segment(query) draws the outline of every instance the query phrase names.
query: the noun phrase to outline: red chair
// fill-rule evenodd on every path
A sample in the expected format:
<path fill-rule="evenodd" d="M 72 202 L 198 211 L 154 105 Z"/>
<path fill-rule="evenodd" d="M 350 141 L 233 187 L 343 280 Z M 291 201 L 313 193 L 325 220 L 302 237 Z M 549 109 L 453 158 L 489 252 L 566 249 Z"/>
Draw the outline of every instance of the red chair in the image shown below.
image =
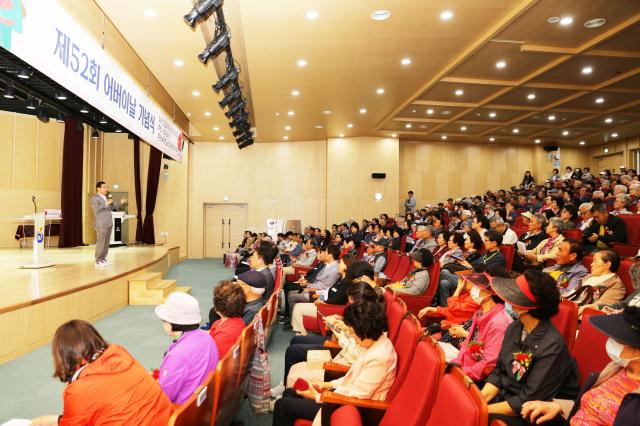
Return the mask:
<path fill-rule="evenodd" d="M 568 349 L 571 350 L 575 340 L 578 322 L 578 307 L 576 303 L 566 300 L 562 300 L 559 306 L 559 312 L 551 318 L 551 321 L 556 328 L 564 338 Z"/>
<path fill-rule="evenodd" d="M 357 260 L 361 260 L 363 258 L 366 247 L 365 243 L 361 242 L 358 247 L 357 258 Z"/>
<path fill-rule="evenodd" d="M 197 388 L 189 399 L 181 405 L 176 408 L 169 420 L 168 426 L 207 426 L 211 424 L 211 415 L 213 407 L 213 398 L 214 388 L 213 383 L 214 373 L 212 372 L 207 377 L 202 385 Z M 204 396 L 204 400 L 200 399 Z"/>
<path fill-rule="evenodd" d="M 579 331 L 572 350 L 572 355 L 576 360 L 578 366 L 580 385 L 582 386 L 590 374 L 600 372 L 610 361 L 605 348 L 607 336 L 595 328 L 588 319 L 592 316 L 605 315 L 600 311 L 588 308 L 583 311 L 582 320 Z"/>
<path fill-rule="evenodd" d="M 396 252 L 391 250 L 388 250 L 387 255 L 387 260 L 384 271 L 384 275 L 388 277 L 392 275 L 395 271 L 398 265 L 400 259 L 400 255 Z"/>
<path fill-rule="evenodd" d="M 405 253 L 406 243 L 406 235 L 403 235 L 401 238 L 399 251 L 401 252 L 399 253 Z"/>
<path fill-rule="evenodd" d="M 505 266 L 507 270 L 511 270 L 513 263 L 515 251 L 515 247 L 512 245 L 501 245 L 499 249 L 506 261 L 506 262 Z"/>
<path fill-rule="evenodd" d="M 575 230 L 570 230 L 564 231 L 563 236 L 567 239 L 573 239 L 580 242 L 582 241 L 582 231 L 578 229 L 573 229 Z"/>
<path fill-rule="evenodd" d="M 397 297 L 403 300 L 407 306 L 407 310 L 417 316 L 420 310 L 425 307 L 430 306 L 438 286 L 440 270 L 440 262 L 435 262 L 428 268 L 429 272 L 429 285 L 423 295 L 411 295 L 398 293 Z"/>
<path fill-rule="evenodd" d="M 627 239 L 626 243 L 613 243 L 612 248 L 618 252 L 623 257 L 632 257 L 636 255 L 640 249 L 640 215 L 619 215 L 618 217 L 624 221 L 626 225 Z"/>
<path fill-rule="evenodd" d="M 401 385 L 409 372 L 412 359 L 418 342 L 422 335 L 422 328 L 417 318 L 411 314 L 409 312 L 401 322 L 397 338 L 394 344 L 395 351 L 397 356 L 396 373 L 394 384 L 389 391 L 387 398 L 388 401 L 393 401 L 400 389 Z"/>
<path fill-rule="evenodd" d="M 412 262 L 409 256 L 405 256 L 401 256 L 397 267 L 395 271 L 391 276 L 386 275 L 390 282 L 397 282 L 403 279 L 408 273 L 412 267 Z"/>
<path fill-rule="evenodd" d="M 407 311 L 406 306 L 402 300 L 394 298 L 392 303 L 388 304 L 388 312 L 387 316 L 388 330 L 388 338 L 393 342 L 395 342 L 398 336 L 399 331 L 401 322 Z"/>
<path fill-rule="evenodd" d="M 319 333 L 324 336 L 326 335 L 326 328 L 322 318 L 323 316 L 338 315 L 342 316 L 347 305 L 335 305 L 319 302 L 317 305 L 318 313 L 315 317 L 311 316 L 303 316 L 303 325 L 306 331 Z"/>
<path fill-rule="evenodd" d="M 410 369 L 411 373 L 403 380 L 396 396 L 391 404 L 384 403 L 364 404 L 359 400 L 355 400 L 353 405 L 344 405 L 331 415 L 331 426 L 361 426 L 362 424 L 373 425 L 377 424 L 375 412 L 385 411 L 379 426 L 393 426 L 397 425 L 416 426 L 423 426 L 429 417 L 435 400 L 438 385 L 444 373 L 445 360 L 444 354 L 435 340 L 428 338 L 417 344 Z"/>
<path fill-rule="evenodd" d="M 213 404 L 212 413 L 211 425 L 220 424 L 230 424 L 240 407 L 239 403 L 242 402 L 236 396 L 238 393 L 237 383 L 240 367 L 240 346 L 236 344 L 230 348 L 228 352 L 217 364 L 212 385 L 214 389 L 211 403 Z"/>
<path fill-rule="evenodd" d="M 438 387 L 435 403 L 430 416 L 426 425 L 431 426 L 453 425 L 460 426 L 485 426 L 488 422 L 488 407 L 480 391 L 470 378 L 467 377 L 460 368 L 456 366 L 452 366 L 451 370 L 444 375 Z"/>

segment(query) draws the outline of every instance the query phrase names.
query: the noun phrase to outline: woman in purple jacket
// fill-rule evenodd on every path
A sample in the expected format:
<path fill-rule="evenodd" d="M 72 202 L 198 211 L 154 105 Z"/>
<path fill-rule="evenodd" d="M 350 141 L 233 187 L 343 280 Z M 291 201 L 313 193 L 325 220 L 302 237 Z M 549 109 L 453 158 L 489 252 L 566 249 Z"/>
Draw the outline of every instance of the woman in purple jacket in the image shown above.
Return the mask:
<path fill-rule="evenodd" d="M 451 361 L 460 365 L 465 373 L 477 383 L 482 382 L 495 367 L 506 330 L 513 320 L 505 309 L 504 302 L 494 292 L 490 285 L 491 277 L 486 272 L 460 276 L 471 285 L 470 294 L 475 303 L 482 308 L 473 315 L 471 326 L 464 340 L 460 346 L 460 353 Z"/>
<path fill-rule="evenodd" d="M 165 303 L 156 307 L 155 313 L 162 321 L 165 332 L 174 339 L 166 352 L 159 373 L 158 382 L 173 404 L 181 404 L 188 400 L 197 387 L 203 383 L 209 373 L 215 369 L 219 358 L 216 345 L 207 332 L 200 329 L 199 325 L 201 318 L 199 304 L 193 296 L 180 292 L 173 292 L 168 297 Z"/>

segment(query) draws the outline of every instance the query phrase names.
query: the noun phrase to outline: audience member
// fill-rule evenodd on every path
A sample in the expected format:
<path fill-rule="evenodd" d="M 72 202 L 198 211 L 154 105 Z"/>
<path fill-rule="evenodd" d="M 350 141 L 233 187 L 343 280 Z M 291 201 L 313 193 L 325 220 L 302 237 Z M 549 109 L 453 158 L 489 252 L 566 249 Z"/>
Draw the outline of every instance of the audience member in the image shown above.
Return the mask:
<path fill-rule="evenodd" d="M 386 265 L 386 258 L 387 260 L 386 250 L 388 243 L 387 238 L 382 238 L 373 241 L 373 257 L 370 261 L 370 263 L 373 267 L 375 274 L 381 273 Z"/>
<path fill-rule="evenodd" d="M 580 307 L 580 315 L 586 307 L 598 309 L 602 305 L 612 305 L 618 303 L 625 298 L 626 288 L 621 278 L 616 273 L 620 265 L 620 257 L 618 253 L 610 249 L 604 249 L 596 252 L 593 256 L 593 260 L 591 264 L 591 273 L 582 280 L 581 284 L 573 293 L 566 296 L 569 300 L 574 300 Z"/>
<path fill-rule="evenodd" d="M 384 287 L 396 293 L 415 295 L 421 295 L 425 293 L 430 284 L 429 279 L 430 277 L 428 268 L 433 264 L 433 254 L 428 250 L 424 248 L 414 252 L 409 255 L 413 263 L 414 269 L 403 279 L 398 283 L 390 284 Z"/>
<path fill-rule="evenodd" d="M 618 194 L 615 198 L 613 205 L 613 210 L 609 213 L 612 215 L 630 215 L 634 213 L 629 210 L 631 204 L 631 197 L 626 194 Z"/>
<path fill-rule="evenodd" d="M 503 218 L 496 214 L 490 221 L 490 225 L 491 229 L 501 234 L 502 238 L 502 244 L 507 245 L 515 245 L 518 240 L 516 233 L 506 224 Z"/>
<path fill-rule="evenodd" d="M 250 257 L 249 262 L 251 269 L 252 269 L 261 273 L 265 276 L 266 282 L 265 293 L 264 291 L 263 298 L 265 302 L 266 302 L 274 291 L 275 278 L 269 266 L 272 264 L 277 254 L 273 243 L 262 241 Z M 315 241 L 312 237 L 309 241 Z"/>
<path fill-rule="evenodd" d="M 556 282 L 562 298 L 565 297 L 573 292 L 580 284 L 584 278 L 588 275 L 588 271 L 582 263 L 583 253 L 582 245 L 578 241 L 571 239 L 565 239 L 559 246 L 555 259 L 556 263 L 552 266 L 545 268 L 543 271 L 549 274 Z"/>
<path fill-rule="evenodd" d="M 548 238 L 539 243 L 534 249 L 525 251 L 524 260 L 526 264 L 534 266 L 543 265 L 545 261 L 555 259 L 558 249 L 564 238 L 562 234 L 564 231 L 564 222 L 559 217 L 554 217 L 550 219 L 546 228 L 546 233 Z"/>
<path fill-rule="evenodd" d="M 213 308 L 220 318 L 211 324 L 210 334 L 217 346 L 219 358 L 223 358 L 240 335 L 245 325 L 242 317 L 246 303 L 244 293 L 241 287 L 233 281 L 228 280 L 222 281 L 214 288 L 213 297 Z"/>
<path fill-rule="evenodd" d="M 303 244 L 303 252 L 297 257 L 295 262 L 290 266 L 283 268 L 283 273 L 285 276 L 290 274 L 294 274 L 294 269 L 296 266 L 301 267 L 311 267 L 314 263 L 316 259 L 317 255 L 317 250 L 318 244 L 315 239 L 310 238 Z"/>
<path fill-rule="evenodd" d="M 594 219 L 589 227 L 583 233 L 583 243 L 587 246 L 586 250 L 590 252 L 599 249 L 609 248 L 613 242 L 626 243 L 627 239 L 626 223 L 621 219 L 609 214 L 605 204 L 595 203 L 591 210 Z"/>
<path fill-rule="evenodd" d="M 243 291 L 244 293 L 246 302 L 242 316 L 245 326 L 250 324 L 260 309 L 265 303 L 263 296 L 267 285 L 265 277 L 262 273 L 255 271 L 249 271 L 238 276 L 237 282 Z"/>

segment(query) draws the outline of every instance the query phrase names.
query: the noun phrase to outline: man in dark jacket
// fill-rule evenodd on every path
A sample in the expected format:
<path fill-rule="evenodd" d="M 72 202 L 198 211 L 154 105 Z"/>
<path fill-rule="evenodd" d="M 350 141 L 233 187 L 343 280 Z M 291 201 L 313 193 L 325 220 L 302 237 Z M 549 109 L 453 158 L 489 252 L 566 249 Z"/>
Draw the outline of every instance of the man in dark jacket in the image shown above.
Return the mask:
<path fill-rule="evenodd" d="M 583 233 L 583 243 L 587 252 L 593 251 L 599 249 L 609 248 L 612 243 L 626 243 L 627 239 L 627 233 L 625 221 L 617 217 L 609 214 L 606 205 L 602 204 L 594 204 L 591 210 L 594 219 L 589 227 Z"/>

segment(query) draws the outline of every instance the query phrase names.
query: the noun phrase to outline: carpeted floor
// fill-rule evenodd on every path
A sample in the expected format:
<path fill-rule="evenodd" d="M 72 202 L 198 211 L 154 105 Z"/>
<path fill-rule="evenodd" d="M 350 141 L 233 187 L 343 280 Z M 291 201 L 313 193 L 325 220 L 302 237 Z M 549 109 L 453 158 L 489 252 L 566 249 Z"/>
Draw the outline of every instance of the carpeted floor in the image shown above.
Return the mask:
<path fill-rule="evenodd" d="M 0 424 L 12 418 L 31 418 L 46 414 L 58 414 L 62 412 L 62 396 L 64 384 L 52 378 L 53 369 L 50 344 L 0 366 Z M 153 306 L 129 306 L 94 324 L 99 332 L 110 342 L 124 346 L 132 355 L 146 367 L 150 369 L 160 366 L 165 349 L 170 342 L 170 338 L 163 332 L 160 321 L 155 315 Z M 185 260 L 170 270 L 166 277 L 178 280 L 178 285 L 188 285 L 192 287 L 192 295 L 198 299 L 204 321 L 212 304 L 212 288 L 221 280 L 231 278 L 232 271 L 223 267 L 221 260 L 217 259 Z M 282 331 L 281 326 L 276 326 L 269 342 L 272 387 L 276 385 L 282 380 L 284 364 L 284 352 L 293 333 Z M 237 418 L 246 425 L 271 425 L 271 415 L 254 416 L 246 402 Z"/>

